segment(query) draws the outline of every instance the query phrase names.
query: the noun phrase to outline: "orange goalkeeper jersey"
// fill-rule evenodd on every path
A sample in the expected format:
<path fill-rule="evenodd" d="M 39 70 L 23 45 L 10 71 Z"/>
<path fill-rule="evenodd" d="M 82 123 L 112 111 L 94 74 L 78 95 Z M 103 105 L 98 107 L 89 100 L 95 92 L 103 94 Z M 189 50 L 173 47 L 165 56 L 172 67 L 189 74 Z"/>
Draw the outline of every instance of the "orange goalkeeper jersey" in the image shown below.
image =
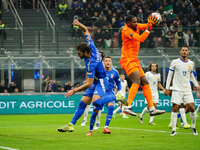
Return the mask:
<path fill-rule="evenodd" d="M 122 48 L 122 52 L 121 57 L 124 58 L 122 57 L 133 58 L 137 58 L 140 46 L 140 42 L 144 42 L 148 36 L 149 34 L 149 32 L 148 31 L 144 31 L 140 36 L 140 31 L 138 30 L 145 30 L 147 28 L 147 24 L 137 24 L 137 29 L 136 31 L 126 25 L 123 27 L 122 32 L 122 39 L 123 43 Z"/>

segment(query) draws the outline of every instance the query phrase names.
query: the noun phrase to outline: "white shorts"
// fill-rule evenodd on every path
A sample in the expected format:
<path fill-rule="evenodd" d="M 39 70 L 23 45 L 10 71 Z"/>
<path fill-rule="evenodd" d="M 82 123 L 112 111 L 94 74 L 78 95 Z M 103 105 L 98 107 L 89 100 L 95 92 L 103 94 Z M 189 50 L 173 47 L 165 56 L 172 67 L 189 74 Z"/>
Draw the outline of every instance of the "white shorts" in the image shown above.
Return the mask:
<path fill-rule="evenodd" d="M 154 94 L 156 95 L 152 95 L 153 104 L 154 103 L 159 103 L 159 98 L 158 94 Z M 146 100 L 145 98 L 145 104 L 148 104 Z"/>
<path fill-rule="evenodd" d="M 188 91 L 182 92 L 184 91 L 178 91 L 172 90 L 171 104 L 172 103 L 174 103 L 180 105 L 182 103 L 185 105 L 189 103 L 193 103 L 194 101 L 194 99 L 191 91 L 186 92 Z"/>

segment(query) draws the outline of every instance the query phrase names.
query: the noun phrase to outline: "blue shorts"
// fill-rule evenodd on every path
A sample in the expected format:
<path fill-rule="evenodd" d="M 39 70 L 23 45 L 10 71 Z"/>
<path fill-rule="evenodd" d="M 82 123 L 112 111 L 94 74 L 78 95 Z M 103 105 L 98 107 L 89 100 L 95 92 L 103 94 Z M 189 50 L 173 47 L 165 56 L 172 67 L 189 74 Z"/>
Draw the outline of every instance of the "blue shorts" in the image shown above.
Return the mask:
<path fill-rule="evenodd" d="M 94 96 L 92 95 L 97 95 L 101 96 L 101 97 L 105 95 L 106 91 L 108 91 L 108 86 L 109 84 L 107 79 L 105 78 L 103 79 L 98 79 L 101 81 L 97 84 L 95 84 L 93 83 L 92 87 L 88 88 L 85 92 L 84 95 L 89 97 L 91 98 Z"/>
<path fill-rule="evenodd" d="M 112 91 L 108 91 L 107 93 L 106 91 L 106 95 L 114 95 L 116 94 Z M 109 104 L 107 103 L 111 103 L 115 104 L 115 100 L 112 101 L 104 104 L 106 106 Z"/>

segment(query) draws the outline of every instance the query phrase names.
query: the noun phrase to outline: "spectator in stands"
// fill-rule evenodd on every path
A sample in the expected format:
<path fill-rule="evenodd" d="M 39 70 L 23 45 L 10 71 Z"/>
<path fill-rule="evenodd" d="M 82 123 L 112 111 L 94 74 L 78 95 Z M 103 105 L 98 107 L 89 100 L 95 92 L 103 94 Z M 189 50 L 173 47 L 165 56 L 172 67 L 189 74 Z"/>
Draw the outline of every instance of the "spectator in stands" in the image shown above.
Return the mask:
<path fill-rule="evenodd" d="M 177 48 L 181 46 L 181 42 L 182 36 L 181 28 L 178 28 L 176 32 L 175 31 L 174 44 L 174 48 Z"/>
<path fill-rule="evenodd" d="M 5 28 L 5 26 L 2 21 L 1 19 L 0 22 L 0 34 L 1 38 L 0 39 L 4 38 L 5 41 L 6 39 L 7 35 L 6 37 L 6 32 L 4 28 Z"/>
<path fill-rule="evenodd" d="M 79 16 L 80 18 L 81 20 L 83 16 L 83 7 L 82 9 L 80 5 L 78 5 L 78 6 L 75 10 L 75 15 Z"/>
<path fill-rule="evenodd" d="M 4 93 L 8 93 L 8 90 L 6 89 L 5 88 Z"/>
<path fill-rule="evenodd" d="M 113 12 L 112 16 L 112 20 L 111 24 L 112 22 L 112 27 L 115 28 L 119 27 L 118 26 L 118 20 L 115 12 L 114 14 Z"/>
<path fill-rule="evenodd" d="M 5 88 L 6 89 L 3 82 L 1 82 L 0 85 L 0 93 L 4 93 Z"/>
<path fill-rule="evenodd" d="M 165 35 L 169 30 L 169 29 L 166 22 L 164 22 L 163 30 L 161 31 L 163 31 L 163 35 Z"/>
<path fill-rule="evenodd" d="M 40 77 L 40 63 L 36 60 L 34 60 L 34 77 L 35 79 L 39 79 Z"/>
<path fill-rule="evenodd" d="M 76 36 L 76 38 L 81 38 L 82 36 L 82 32 L 80 28 L 78 27 L 80 26 L 77 26 L 72 23 L 72 36 L 74 40 Z M 79 20 L 80 19 L 79 16 L 75 15 L 77 16 L 74 16 L 74 19 L 78 19 Z"/>
<path fill-rule="evenodd" d="M 16 87 L 14 82 L 11 82 L 10 86 L 8 90 L 9 93 L 13 93 Z"/>
<path fill-rule="evenodd" d="M 94 12 L 93 8 L 92 8 L 90 3 L 89 2 L 86 8 L 85 7 L 85 12 L 89 12 L 87 13 L 91 16 L 93 16 Z"/>
<path fill-rule="evenodd" d="M 107 24 L 104 18 L 100 15 L 99 14 L 99 19 L 94 22 L 93 26 L 96 26 L 98 28 L 102 28 L 106 26 Z"/>
<path fill-rule="evenodd" d="M 124 26 L 125 20 L 124 22 L 124 18 L 121 16 L 119 19 L 118 23 L 118 27 L 122 28 L 120 27 Z"/>
<path fill-rule="evenodd" d="M 92 24 L 95 24 L 93 23 L 99 19 L 98 17 L 98 13 L 96 12 L 94 12 L 94 14 L 91 18 Z"/>
<path fill-rule="evenodd" d="M 94 35 L 94 42 L 96 47 L 98 48 L 102 48 L 104 43 L 103 36 L 101 30 L 102 29 L 97 29 L 97 30 Z"/>
<path fill-rule="evenodd" d="M 47 75 L 43 83 L 42 84 L 42 92 L 45 92 L 47 88 L 47 86 L 49 82 L 50 77 Z"/>
<path fill-rule="evenodd" d="M 68 8 L 67 3 L 66 5 L 64 0 L 62 0 L 61 4 L 59 4 L 58 9 L 58 15 L 60 16 L 60 20 L 62 20 L 64 17 L 67 21 L 67 15 L 68 11 L 67 6 Z M 79 6 L 80 6 L 80 5 L 79 4 Z"/>
<path fill-rule="evenodd" d="M 196 28 L 195 33 L 194 31 L 194 36 L 195 46 L 198 47 L 199 47 L 199 35 L 200 37 L 199 30 L 200 28 Z"/>
<path fill-rule="evenodd" d="M 137 15 L 137 19 L 138 23 L 143 23 L 144 21 L 144 15 L 142 11 L 142 9 L 139 9 L 138 13 L 139 12 Z"/>
<path fill-rule="evenodd" d="M 83 16 L 82 21 L 85 26 L 92 26 L 92 24 L 90 16 L 88 12 L 86 12 Z"/>
<path fill-rule="evenodd" d="M 74 88 L 76 88 L 80 87 L 80 82 L 76 82 L 74 85 Z"/>
<path fill-rule="evenodd" d="M 109 10 L 107 15 L 106 16 L 108 22 L 111 23 L 112 23 L 112 12 L 113 11 Z"/>
<path fill-rule="evenodd" d="M 57 92 L 57 88 L 55 83 L 54 83 L 52 79 L 50 79 L 49 83 L 48 83 L 46 92 Z"/>
<path fill-rule="evenodd" d="M 19 93 L 19 89 L 17 88 L 15 88 L 14 91 L 14 93 Z"/>
<path fill-rule="evenodd" d="M 195 42 L 193 32 L 192 34 L 191 30 L 189 30 L 185 33 L 184 34 L 185 41 L 184 41 L 187 46 L 190 47 L 190 46 L 194 47 L 195 46 Z"/>
<path fill-rule="evenodd" d="M 170 30 L 165 34 L 165 42 L 166 46 L 165 44 L 166 47 L 171 47 L 172 45 L 173 40 L 173 36 Z"/>
<path fill-rule="evenodd" d="M 104 36 L 105 46 L 105 48 L 110 48 L 112 44 L 111 35 L 111 30 L 107 29 L 109 28 L 107 26 L 105 32 L 103 36 Z"/>
<path fill-rule="evenodd" d="M 65 91 L 64 87 L 61 87 L 59 92 L 65 92 Z"/>
<path fill-rule="evenodd" d="M 61 90 L 61 82 L 59 81 L 57 81 L 56 86 L 57 88 L 57 92 L 60 92 Z"/>
<path fill-rule="evenodd" d="M 72 89 L 73 87 L 72 88 L 72 84 L 73 83 L 69 82 L 64 86 L 65 91 L 67 92 L 67 91 Z"/>

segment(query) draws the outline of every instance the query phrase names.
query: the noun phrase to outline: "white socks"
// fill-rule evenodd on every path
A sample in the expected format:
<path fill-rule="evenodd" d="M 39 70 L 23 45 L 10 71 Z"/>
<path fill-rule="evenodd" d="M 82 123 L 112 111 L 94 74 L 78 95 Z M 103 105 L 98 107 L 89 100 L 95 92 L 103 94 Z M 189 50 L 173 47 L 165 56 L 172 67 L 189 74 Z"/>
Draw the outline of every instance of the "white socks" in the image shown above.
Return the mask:
<path fill-rule="evenodd" d="M 115 114 L 122 109 L 121 108 L 120 106 L 118 107 L 117 107 L 115 111 L 113 113 Z"/>
<path fill-rule="evenodd" d="M 172 131 L 176 131 L 176 127 L 177 119 L 177 114 L 179 113 L 176 112 L 172 112 L 171 115 L 171 121 L 172 127 Z"/>
<path fill-rule="evenodd" d="M 140 115 L 140 117 L 143 117 L 147 112 L 148 114 L 149 109 L 148 111 L 147 107 L 145 107 Z"/>
<path fill-rule="evenodd" d="M 191 122 L 191 128 L 195 128 L 196 120 L 196 112 L 190 112 Z"/>
<path fill-rule="evenodd" d="M 96 123 L 99 123 L 100 125 L 100 118 L 102 110 L 99 110 L 98 114 L 96 118 Z"/>
<path fill-rule="evenodd" d="M 179 110 L 184 124 L 185 126 L 187 124 L 185 110 L 185 108 L 180 108 Z"/>
<path fill-rule="evenodd" d="M 84 119 L 83 120 L 87 121 L 87 118 L 90 107 L 90 105 L 87 105 L 84 112 Z"/>

